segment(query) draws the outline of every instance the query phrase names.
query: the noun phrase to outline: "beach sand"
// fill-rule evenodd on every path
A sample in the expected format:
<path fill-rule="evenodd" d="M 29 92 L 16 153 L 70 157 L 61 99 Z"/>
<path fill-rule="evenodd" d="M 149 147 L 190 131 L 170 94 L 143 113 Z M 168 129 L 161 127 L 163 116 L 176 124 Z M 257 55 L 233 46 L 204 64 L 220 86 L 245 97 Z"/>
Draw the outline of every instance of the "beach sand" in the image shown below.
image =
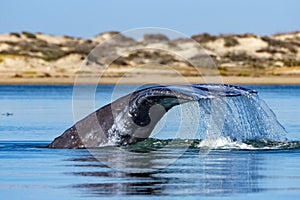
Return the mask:
<path fill-rule="evenodd" d="M 101 77 L 100 79 L 97 77 L 74 77 L 36 77 L 32 78 L 28 77 L 0 77 L 0 84 L 11 84 L 15 85 L 20 84 L 22 85 L 31 84 L 54 85 L 65 84 L 71 85 L 75 83 L 78 84 L 136 84 L 143 84 L 147 83 L 160 84 L 176 84 L 199 83 L 218 83 L 231 84 L 260 85 L 300 85 L 300 76 L 268 76 L 254 77 L 232 76 L 225 76 L 221 77 L 213 76 L 203 78 L 199 77 L 188 77 L 180 78 L 176 77 L 154 76 L 146 78 L 140 77 L 141 78 L 133 77 Z"/>

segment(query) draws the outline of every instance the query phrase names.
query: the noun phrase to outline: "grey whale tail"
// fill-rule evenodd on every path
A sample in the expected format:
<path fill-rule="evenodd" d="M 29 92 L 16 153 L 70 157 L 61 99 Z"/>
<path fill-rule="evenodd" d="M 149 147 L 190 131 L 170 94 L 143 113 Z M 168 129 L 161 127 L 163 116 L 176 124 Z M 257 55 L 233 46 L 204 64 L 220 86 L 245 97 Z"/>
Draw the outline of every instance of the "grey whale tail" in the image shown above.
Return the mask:
<path fill-rule="evenodd" d="M 232 97 L 256 93 L 256 91 L 237 86 L 224 84 L 193 84 L 191 85 L 161 85 L 153 86 L 138 90 L 118 99 L 111 103 L 102 107 L 76 123 L 47 146 L 50 148 L 76 148 L 99 147 L 107 144 L 118 145 L 130 145 L 148 138 L 158 121 L 172 108 L 178 105 L 193 101 L 200 101 L 204 99 L 210 99 L 224 97 Z"/>

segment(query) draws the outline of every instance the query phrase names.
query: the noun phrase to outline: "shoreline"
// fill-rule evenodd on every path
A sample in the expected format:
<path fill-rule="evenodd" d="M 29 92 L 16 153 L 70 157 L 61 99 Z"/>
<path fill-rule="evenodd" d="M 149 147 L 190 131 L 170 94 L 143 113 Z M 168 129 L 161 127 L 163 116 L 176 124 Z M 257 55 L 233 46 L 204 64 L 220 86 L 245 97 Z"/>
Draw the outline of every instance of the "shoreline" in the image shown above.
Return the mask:
<path fill-rule="evenodd" d="M 155 76 L 151 78 L 151 82 L 147 82 L 143 81 L 142 83 L 165 84 L 176 84 L 199 83 L 219 83 L 230 84 L 253 85 L 300 85 L 300 76 L 272 76 L 250 77 L 233 76 L 213 77 L 204 77 L 207 79 L 205 81 L 199 77 L 185 77 L 184 80 L 178 79 L 178 77 L 171 77 Z M 74 77 L 52 77 L 38 77 L 30 78 L 26 77 L 20 78 L 10 78 L 2 77 L 0 80 L 0 85 L 71 85 L 75 84 L 75 79 L 77 84 L 97 84 L 101 85 L 110 84 L 142 84 L 139 80 L 138 82 L 136 77 L 124 77 L 126 78 L 118 77 L 101 77 L 99 82 L 97 77 L 91 77 L 93 78 L 86 77 L 79 80 Z M 144 79 L 137 79 L 142 80 Z"/>

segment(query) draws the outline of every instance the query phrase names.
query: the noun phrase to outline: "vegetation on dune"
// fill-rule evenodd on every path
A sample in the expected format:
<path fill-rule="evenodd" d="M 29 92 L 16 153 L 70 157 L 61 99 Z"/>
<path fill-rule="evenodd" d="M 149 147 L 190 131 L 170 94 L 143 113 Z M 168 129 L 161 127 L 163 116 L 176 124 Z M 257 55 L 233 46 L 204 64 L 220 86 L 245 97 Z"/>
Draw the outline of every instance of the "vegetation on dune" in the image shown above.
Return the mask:
<path fill-rule="evenodd" d="M 300 66 L 300 60 L 299 56 L 300 46 L 300 35 L 296 32 L 289 35 L 280 34 L 272 36 L 259 36 L 251 34 L 242 34 L 238 35 L 230 34 L 218 35 L 218 36 L 205 33 L 192 36 L 192 38 L 200 44 L 211 55 L 211 59 L 217 63 L 219 67 L 219 74 L 226 76 L 256 76 L 265 75 L 267 71 L 274 68 Z M 173 67 L 185 74 L 192 75 L 191 64 L 186 60 L 191 60 L 195 63 L 200 63 L 208 69 L 211 64 L 211 60 L 204 54 L 199 55 L 195 53 L 189 39 L 170 39 L 166 36 L 161 34 L 146 34 L 141 42 L 122 35 L 114 38 L 118 41 L 104 45 L 102 51 L 103 57 L 97 57 L 89 56 L 89 63 L 100 65 L 111 64 L 110 58 L 118 51 L 131 48 L 136 49 L 126 54 L 120 56 L 111 63 L 119 68 L 145 65 L 149 64 Z M 18 56 L 22 56 L 23 63 L 29 62 L 28 68 L 36 64 L 33 68 L 51 66 L 55 72 L 68 71 L 69 66 L 65 66 L 58 70 L 55 61 L 72 54 L 76 54 L 76 60 L 74 62 L 80 62 L 102 41 L 109 37 L 113 37 L 118 32 L 113 32 L 100 34 L 90 40 L 65 36 L 61 37 L 39 33 L 37 34 L 24 31 L 20 33 L 10 33 L 7 38 L 7 33 L 0 41 L 0 67 L 3 66 L 8 69 L 7 65 L 11 65 L 12 70 L 15 67 L 13 62 L 3 62 L 8 58 L 13 59 Z M 31 69 L 17 75 L 23 76 L 34 75 L 46 77 L 53 76 L 52 74 L 31 73 Z M 150 45 L 157 44 L 164 46 L 169 52 L 159 50 L 159 48 L 154 48 Z M 183 59 L 176 55 L 181 51 L 185 52 L 190 57 Z M 67 65 L 74 60 L 74 56 L 70 56 Z M 31 63 L 31 58 L 38 58 L 35 63 Z M 64 59 L 58 63 L 64 65 Z M 173 55 L 170 52 L 175 52 Z"/>
<path fill-rule="evenodd" d="M 24 56 L 40 58 L 46 61 L 53 61 L 65 56 L 73 53 L 78 54 L 87 55 L 95 46 L 95 45 L 88 41 L 87 41 L 83 43 L 75 42 L 67 42 L 64 44 L 59 45 L 55 44 L 52 44 L 40 39 L 35 38 L 34 42 L 32 41 L 27 41 L 15 42 L 7 41 L 3 43 L 7 44 L 11 46 L 11 48 L 4 50 L 0 51 L 0 55 L 20 55 Z M 62 49 L 65 48 L 65 50 Z"/>
<path fill-rule="evenodd" d="M 201 44 L 203 43 L 212 42 L 210 41 L 214 41 L 219 38 L 216 36 L 211 35 L 207 33 L 205 33 L 201 34 L 192 36 L 192 40 L 193 39 Z"/>
<path fill-rule="evenodd" d="M 37 38 L 35 34 L 28 32 L 23 31 L 22 34 L 26 36 L 27 38 L 32 39 L 36 39 Z"/>
<path fill-rule="evenodd" d="M 18 33 L 13 32 L 9 34 L 12 36 L 16 36 L 14 37 L 20 38 L 22 36 Z"/>
<path fill-rule="evenodd" d="M 295 43 L 287 41 L 284 41 L 273 39 L 269 37 L 264 36 L 263 38 L 262 36 L 262 40 L 266 41 L 268 43 L 269 47 L 273 47 L 284 48 L 288 49 L 289 51 L 293 53 L 297 53 L 296 45 L 299 49 L 300 45 L 300 44 Z"/>
<path fill-rule="evenodd" d="M 239 44 L 238 40 L 236 39 L 232 36 L 226 36 L 223 38 L 225 43 L 224 44 L 225 47 L 233 47 Z"/>

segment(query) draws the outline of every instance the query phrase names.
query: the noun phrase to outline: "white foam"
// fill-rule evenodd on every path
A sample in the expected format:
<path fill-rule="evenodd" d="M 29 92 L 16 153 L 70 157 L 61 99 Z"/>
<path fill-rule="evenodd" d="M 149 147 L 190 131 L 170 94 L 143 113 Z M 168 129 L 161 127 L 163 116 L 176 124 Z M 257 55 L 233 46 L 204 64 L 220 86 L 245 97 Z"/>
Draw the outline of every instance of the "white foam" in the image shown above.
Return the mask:
<path fill-rule="evenodd" d="M 229 137 L 219 137 L 221 138 L 211 139 L 206 139 L 201 141 L 198 146 L 199 148 L 212 149 L 249 149 L 253 150 L 254 149 L 258 149 L 250 145 L 240 142 L 236 141 L 232 141 Z"/>

